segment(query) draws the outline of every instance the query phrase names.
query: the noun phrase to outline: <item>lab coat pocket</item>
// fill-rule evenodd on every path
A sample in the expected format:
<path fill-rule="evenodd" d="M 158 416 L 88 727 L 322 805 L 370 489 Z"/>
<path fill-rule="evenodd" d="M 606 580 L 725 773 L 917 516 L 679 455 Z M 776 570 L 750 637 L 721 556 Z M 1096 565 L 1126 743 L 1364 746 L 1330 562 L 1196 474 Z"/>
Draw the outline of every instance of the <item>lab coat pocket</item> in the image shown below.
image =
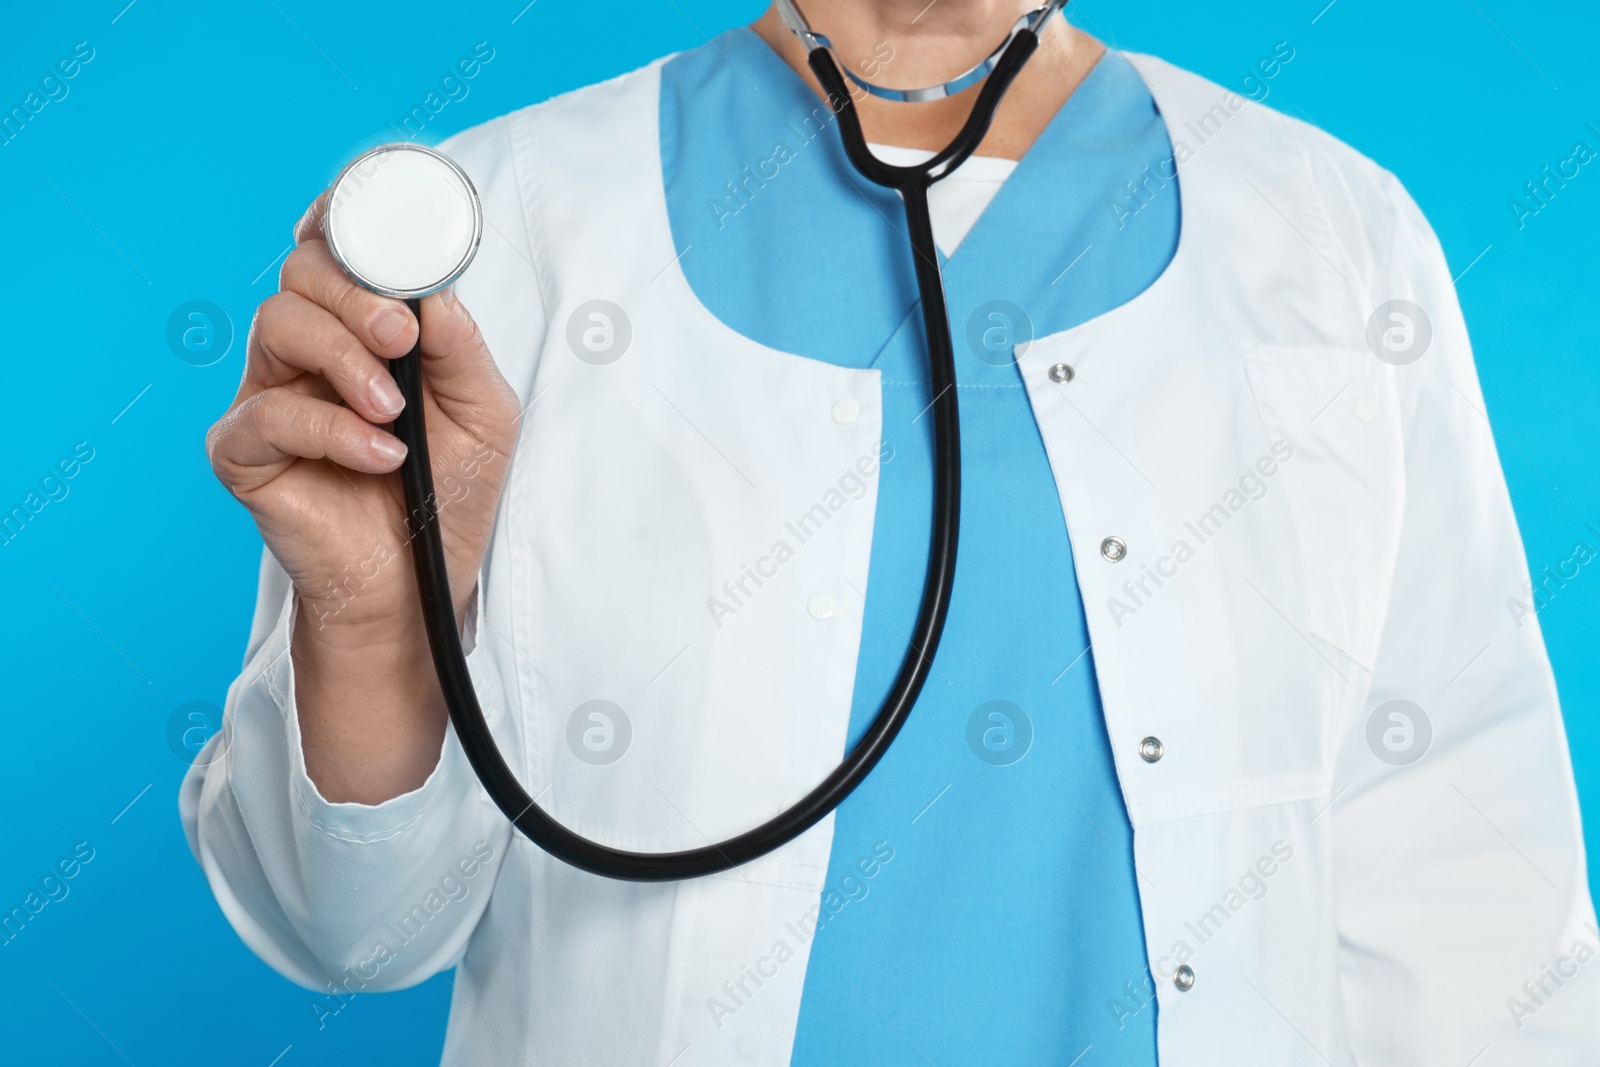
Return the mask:
<path fill-rule="evenodd" d="M 1285 441 L 1293 457 L 1282 465 L 1282 476 L 1306 571 L 1310 633 L 1342 650 L 1353 662 L 1370 670 L 1375 660 L 1398 539 L 1404 491 L 1404 458 L 1398 406 L 1389 367 L 1363 349 L 1269 345 L 1246 345 L 1245 364 L 1256 404 L 1269 439 Z"/>

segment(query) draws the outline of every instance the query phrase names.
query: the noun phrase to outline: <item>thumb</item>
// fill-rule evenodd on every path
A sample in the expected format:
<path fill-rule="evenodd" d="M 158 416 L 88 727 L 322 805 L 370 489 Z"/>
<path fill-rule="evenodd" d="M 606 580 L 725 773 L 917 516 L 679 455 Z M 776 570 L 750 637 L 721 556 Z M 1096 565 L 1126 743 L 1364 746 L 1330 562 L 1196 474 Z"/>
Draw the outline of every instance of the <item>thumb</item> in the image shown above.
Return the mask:
<path fill-rule="evenodd" d="M 469 425 L 498 417 L 500 409 L 509 403 L 513 416 L 517 409 L 516 395 L 500 372 L 475 320 L 450 287 L 421 300 L 420 342 L 424 380 L 443 409 L 453 417 Z"/>

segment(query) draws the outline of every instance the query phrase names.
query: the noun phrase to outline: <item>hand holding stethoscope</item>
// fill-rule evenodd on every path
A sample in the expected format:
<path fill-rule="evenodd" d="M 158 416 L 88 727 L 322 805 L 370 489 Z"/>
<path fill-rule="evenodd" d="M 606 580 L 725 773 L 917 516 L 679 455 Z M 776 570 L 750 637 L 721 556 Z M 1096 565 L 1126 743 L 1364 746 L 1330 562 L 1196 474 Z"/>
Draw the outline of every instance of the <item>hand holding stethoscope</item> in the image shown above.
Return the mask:
<path fill-rule="evenodd" d="M 449 503 L 438 516 L 458 618 L 487 546 L 519 414 L 517 395 L 503 379 L 469 312 L 445 290 L 421 299 L 421 323 L 403 300 L 386 297 L 354 283 L 332 255 L 322 226 L 330 195 L 322 195 L 294 229 L 297 245 L 281 268 L 280 291 L 261 304 L 251 330 L 244 373 L 236 397 L 208 435 L 208 452 L 219 480 L 250 510 L 268 548 L 290 576 L 298 602 L 293 655 L 304 757 L 313 781 L 328 800 L 377 803 L 421 785 L 436 762 L 447 724 L 417 604 L 398 469 L 407 450 L 392 433 L 403 400 L 390 371 L 394 361 L 420 347 L 424 371 L 420 402 L 409 409 L 426 413 L 427 443 Z M 392 267 L 408 265 L 379 234 L 359 240 Z M 437 246 L 449 250 L 450 233 L 435 231 Z M 427 229 L 406 228 L 411 238 L 427 237 Z"/>

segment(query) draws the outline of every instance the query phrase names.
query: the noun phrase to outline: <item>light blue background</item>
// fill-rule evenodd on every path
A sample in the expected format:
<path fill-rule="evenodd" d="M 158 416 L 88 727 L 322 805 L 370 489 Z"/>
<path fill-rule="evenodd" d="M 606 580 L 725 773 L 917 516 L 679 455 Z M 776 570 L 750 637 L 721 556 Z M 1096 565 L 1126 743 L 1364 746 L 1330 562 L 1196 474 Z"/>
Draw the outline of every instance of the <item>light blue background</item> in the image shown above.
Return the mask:
<path fill-rule="evenodd" d="M 173 710 L 194 699 L 219 703 L 240 662 L 260 545 L 248 517 L 210 477 L 203 434 L 233 395 L 252 308 L 272 290 L 293 221 L 349 155 L 386 135 L 481 40 L 496 56 L 426 128 L 428 142 L 529 102 L 624 71 L 759 14 L 759 3 L 653 0 L 605 6 L 571 0 L 443 5 L 244 0 L 224 6 L 171 0 L 7 6 L 0 35 L 0 111 L 10 111 L 81 40 L 96 56 L 0 153 L 8 314 L 0 408 L 0 512 L 10 511 L 81 440 L 96 456 L 0 555 L 0 602 L 8 604 L 0 912 L 9 911 L 80 841 L 96 856 L 0 955 L 8 1061 L 135 1065 L 437 1063 L 450 991 L 442 978 L 405 993 L 358 997 L 319 1029 L 310 994 L 277 977 L 244 948 L 224 921 L 184 842 L 174 803 L 184 764 L 167 739 Z M 1489 406 L 1533 569 L 1565 559 L 1578 539 L 1600 548 L 1597 456 L 1600 163 L 1590 165 L 1520 230 L 1507 202 L 1581 140 L 1600 150 L 1600 10 L 1572 1 L 1529 9 L 1510 0 L 1250 0 L 1226 5 L 1093 0 L 1072 5 L 1077 23 L 1126 49 L 1152 52 L 1233 86 L 1281 40 L 1296 48 L 1267 101 L 1329 129 L 1400 175 L 1435 225 L 1459 282 Z M 1592 837 L 1600 823 L 1600 729 L 1595 724 L 1600 568 L 1585 568 L 1541 613 L 1561 692 Z M 227 357 L 202 369 L 176 359 L 164 336 L 171 311 L 193 298 L 217 302 L 232 318 L 235 336 Z"/>

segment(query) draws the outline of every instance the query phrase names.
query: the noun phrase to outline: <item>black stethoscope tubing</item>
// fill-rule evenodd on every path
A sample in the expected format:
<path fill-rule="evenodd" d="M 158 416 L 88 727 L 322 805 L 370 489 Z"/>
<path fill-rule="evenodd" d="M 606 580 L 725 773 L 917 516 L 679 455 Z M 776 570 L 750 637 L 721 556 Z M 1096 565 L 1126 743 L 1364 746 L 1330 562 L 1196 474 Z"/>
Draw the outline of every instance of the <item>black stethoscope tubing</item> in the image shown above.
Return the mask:
<path fill-rule="evenodd" d="M 962 129 L 946 148 L 918 167 L 891 166 L 871 155 L 845 79 L 826 47 L 812 50 L 807 58 L 838 118 L 844 147 L 854 167 L 868 180 L 898 192 L 904 203 L 927 342 L 934 446 L 932 535 L 924 588 L 910 643 L 889 695 L 863 737 L 832 772 L 801 799 L 770 820 L 722 842 L 676 852 L 644 853 L 614 848 L 576 834 L 536 806 L 501 755 L 477 699 L 460 639 L 437 514 L 424 421 L 420 346 L 394 363 L 393 374 L 407 402 L 393 429 L 409 450 L 400 472 L 408 514 L 415 525 L 412 552 L 425 625 L 441 688 L 459 742 L 489 796 L 520 832 L 550 855 L 584 871 L 618 880 L 653 882 L 687 879 L 722 872 L 761 857 L 799 836 L 840 805 L 876 766 L 906 722 L 925 683 L 942 634 L 954 582 L 960 514 L 960 439 L 953 346 L 928 203 L 929 186 L 952 172 L 974 152 L 986 134 L 1007 88 L 1038 45 L 1038 37 L 1026 28 L 1016 34 L 985 81 Z M 420 301 L 406 302 L 420 322 Z"/>

